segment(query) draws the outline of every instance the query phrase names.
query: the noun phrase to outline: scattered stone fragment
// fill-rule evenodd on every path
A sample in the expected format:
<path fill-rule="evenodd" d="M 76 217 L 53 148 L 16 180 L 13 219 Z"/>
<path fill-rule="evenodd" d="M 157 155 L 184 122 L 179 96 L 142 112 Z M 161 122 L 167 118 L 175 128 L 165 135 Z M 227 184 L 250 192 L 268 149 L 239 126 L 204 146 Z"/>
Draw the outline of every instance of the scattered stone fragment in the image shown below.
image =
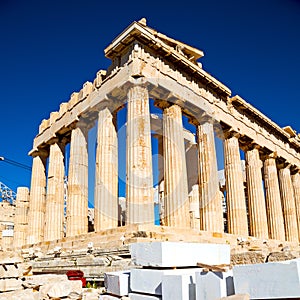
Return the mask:
<path fill-rule="evenodd" d="M 26 290 L 22 290 L 11 292 L 1 293 L 0 296 L 0 300 L 40 300 L 39 297 L 39 293 L 34 291 L 31 289 L 24 289 Z"/>
<path fill-rule="evenodd" d="M 279 252 L 273 252 L 268 255 L 266 259 L 266 262 L 270 262 L 283 261 L 294 259 L 297 257 L 290 252 L 288 251 L 281 251 Z"/>
<path fill-rule="evenodd" d="M 10 278 L 6 279 L 0 279 L 0 292 L 5 292 L 10 291 L 19 290 L 23 289 L 22 282 L 20 279 L 14 278 Z"/>
<path fill-rule="evenodd" d="M 82 293 L 82 282 L 78 280 L 74 281 L 70 281 L 69 280 L 65 281 L 57 282 L 47 284 L 40 287 L 39 291 L 40 295 L 40 298 L 48 296 L 53 298 L 57 298 L 66 297 L 73 292 L 80 294 Z"/>
<path fill-rule="evenodd" d="M 118 272 L 107 272 L 104 276 L 104 283 L 108 294 L 109 293 L 119 296 L 123 296 L 128 295 L 129 291 L 130 291 L 129 284 L 129 279 L 130 271 L 122 271 Z"/>
<path fill-rule="evenodd" d="M 235 294 L 237 295 L 227 296 L 229 297 L 223 297 L 219 299 L 221 300 L 250 300 L 250 296 L 247 294 Z"/>
<path fill-rule="evenodd" d="M 264 263 L 266 260 L 266 254 L 265 254 L 260 251 L 258 252 L 252 251 L 248 252 L 247 252 L 231 254 L 231 265 L 251 264 L 260 263 Z"/>

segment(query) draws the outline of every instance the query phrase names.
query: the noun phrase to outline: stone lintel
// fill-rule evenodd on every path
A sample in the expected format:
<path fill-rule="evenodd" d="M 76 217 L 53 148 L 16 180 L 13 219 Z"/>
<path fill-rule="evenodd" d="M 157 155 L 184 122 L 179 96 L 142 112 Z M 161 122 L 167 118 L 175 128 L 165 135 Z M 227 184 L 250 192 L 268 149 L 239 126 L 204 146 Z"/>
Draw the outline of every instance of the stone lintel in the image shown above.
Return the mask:
<path fill-rule="evenodd" d="M 230 129 L 224 129 L 226 130 L 223 129 L 224 138 L 227 139 L 231 137 L 235 137 L 239 139 L 240 138 L 243 136 L 241 133 L 236 130 L 232 128 L 228 128 Z"/>

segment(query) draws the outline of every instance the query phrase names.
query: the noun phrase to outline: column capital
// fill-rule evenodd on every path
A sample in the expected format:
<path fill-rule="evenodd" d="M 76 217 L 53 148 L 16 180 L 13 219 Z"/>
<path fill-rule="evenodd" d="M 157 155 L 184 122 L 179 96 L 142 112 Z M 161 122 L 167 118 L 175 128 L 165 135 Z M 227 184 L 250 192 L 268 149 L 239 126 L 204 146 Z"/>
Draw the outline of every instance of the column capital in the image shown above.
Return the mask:
<path fill-rule="evenodd" d="M 94 126 L 95 116 L 92 120 L 91 118 L 87 119 L 86 119 L 82 117 L 78 117 L 73 123 L 68 126 L 69 129 L 72 130 L 76 129 L 77 128 L 81 128 L 79 129 L 88 131 L 90 129 Z"/>
<path fill-rule="evenodd" d="M 270 159 L 275 159 L 275 161 L 278 156 L 276 151 L 274 152 L 272 152 L 268 154 L 266 153 L 262 155 L 263 160 Z"/>
<path fill-rule="evenodd" d="M 291 170 L 291 174 L 294 175 L 298 173 L 300 173 L 300 166 L 292 165 L 290 169 Z"/>
<path fill-rule="evenodd" d="M 248 145 L 247 145 L 245 150 L 248 151 L 250 151 L 255 149 L 259 150 L 263 148 L 258 144 L 253 141 Z"/>
<path fill-rule="evenodd" d="M 49 145 L 57 144 L 61 147 L 67 146 L 66 145 L 70 140 L 71 139 L 64 136 L 58 136 L 56 135 L 50 139 L 47 143 Z"/>
<path fill-rule="evenodd" d="M 155 100 L 154 103 L 155 106 L 163 110 L 171 106 L 173 104 L 165 100 Z"/>
<path fill-rule="evenodd" d="M 31 150 L 29 153 L 29 155 L 33 157 L 33 158 L 39 156 L 42 158 L 47 158 L 49 155 L 49 151 L 45 149 L 36 148 L 36 149 Z"/>
<path fill-rule="evenodd" d="M 52 137 L 47 143 L 50 145 L 52 145 L 56 143 L 59 143 L 60 140 L 58 136 L 57 137 L 56 135 Z"/>
<path fill-rule="evenodd" d="M 214 124 L 214 120 L 213 116 L 212 116 L 207 113 L 203 111 L 200 115 L 199 113 L 199 117 L 197 118 L 193 116 L 192 115 L 189 119 L 189 123 L 190 123 L 196 126 L 202 125 L 206 123 L 209 123 Z"/>
<path fill-rule="evenodd" d="M 283 162 L 277 162 L 277 167 L 279 170 L 282 169 L 290 169 L 292 166 L 293 165 L 285 161 L 281 161 Z"/>
<path fill-rule="evenodd" d="M 226 139 L 231 138 L 231 137 L 235 137 L 239 139 L 242 135 L 242 134 L 232 128 L 227 129 L 223 130 L 225 140 Z"/>

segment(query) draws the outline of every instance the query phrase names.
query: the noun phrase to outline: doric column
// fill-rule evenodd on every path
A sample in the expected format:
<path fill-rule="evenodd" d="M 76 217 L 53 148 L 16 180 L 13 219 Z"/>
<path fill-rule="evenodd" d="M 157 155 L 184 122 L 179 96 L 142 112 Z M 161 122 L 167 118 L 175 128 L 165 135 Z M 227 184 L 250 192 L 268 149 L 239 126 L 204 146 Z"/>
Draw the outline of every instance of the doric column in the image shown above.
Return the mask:
<path fill-rule="evenodd" d="M 300 175 L 299 170 L 296 170 L 296 174 L 295 172 L 292 176 L 291 175 L 293 188 L 294 194 L 295 203 L 296 213 L 297 222 L 298 232 L 298 236 L 300 240 Z"/>
<path fill-rule="evenodd" d="M 163 143 L 164 151 L 164 171 L 165 193 L 165 203 L 164 207 L 165 211 L 165 224 L 169 226 L 184 227 L 190 227 L 189 216 L 189 207 L 188 190 L 187 177 L 186 162 L 184 141 L 181 108 L 177 105 L 173 105 L 164 109 L 163 118 L 163 133 L 164 139 Z"/>
<path fill-rule="evenodd" d="M 230 131 L 225 138 L 224 143 L 225 178 L 226 180 L 226 200 L 227 206 L 228 228 L 228 232 L 232 234 L 237 234 L 247 236 L 248 232 L 247 215 L 244 189 L 242 168 L 241 164 L 239 146 L 238 135 Z"/>
<path fill-rule="evenodd" d="M 33 155 L 32 174 L 31 178 L 30 199 L 29 205 L 28 224 L 28 229 L 27 244 L 34 244 L 43 241 L 44 233 L 45 211 L 46 189 L 46 177 L 45 168 L 46 158 L 45 153 L 34 153 Z"/>
<path fill-rule="evenodd" d="M 66 229 L 66 236 L 73 236 L 86 233 L 88 232 L 88 145 L 87 141 L 88 133 L 88 129 L 84 123 L 77 123 L 76 128 L 73 129 L 71 134 L 70 153 L 69 163 L 68 184 L 67 212 Z"/>
<path fill-rule="evenodd" d="M 200 230 L 219 232 L 224 232 L 222 201 L 220 195 L 218 175 L 217 164 L 217 160 L 215 148 L 214 131 L 211 120 L 203 120 L 203 123 L 197 126 L 198 146 L 198 163 L 199 185 L 199 196 L 200 218 Z"/>
<path fill-rule="evenodd" d="M 282 205 L 284 221 L 285 232 L 285 236 L 287 241 L 298 241 L 298 233 L 296 213 L 295 202 L 292 181 L 291 182 L 290 167 L 284 167 L 279 170 L 279 177 L 280 189 Z"/>
<path fill-rule="evenodd" d="M 98 117 L 97 149 L 96 158 L 95 190 L 94 213 L 94 227 L 95 231 L 99 231 L 105 229 L 118 227 L 118 143 L 115 118 L 114 117 L 108 108 L 105 108 L 99 112 Z"/>
<path fill-rule="evenodd" d="M 28 223 L 28 219 L 29 197 L 29 189 L 26 187 L 20 187 L 17 189 L 16 204 L 16 208 L 14 220 L 14 233 L 13 244 L 15 248 L 19 248 L 26 244 L 27 243 L 26 236 L 27 238 Z"/>
<path fill-rule="evenodd" d="M 151 137 L 149 98 L 147 88 L 140 86 L 132 86 L 128 92 L 127 115 L 127 157 L 126 172 L 127 176 L 126 189 L 126 196 L 127 210 L 126 214 L 127 224 L 142 223 L 154 224 L 154 210 L 153 187 Z"/>
<path fill-rule="evenodd" d="M 65 145 L 56 138 L 50 146 L 49 160 L 48 169 L 48 176 L 47 189 L 46 202 L 45 223 L 44 240 L 49 241 L 62 238 L 64 237 L 64 177 L 65 173 L 64 166 L 64 151 Z"/>
<path fill-rule="evenodd" d="M 268 238 L 268 230 L 266 208 L 265 200 L 262 182 L 262 174 L 261 170 L 262 166 L 262 161 L 260 160 L 258 148 L 254 146 L 245 152 L 246 166 L 246 172 L 248 199 L 248 206 L 250 229 L 250 235 L 261 238 Z"/>
<path fill-rule="evenodd" d="M 266 203 L 268 224 L 269 238 L 274 239 L 281 240 L 285 240 L 284 226 L 282 210 L 280 194 L 278 178 L 278 174 L 276 164 L 275 155 L 269 155 L 264 162 L 264 182 L 266 199 Z"/>

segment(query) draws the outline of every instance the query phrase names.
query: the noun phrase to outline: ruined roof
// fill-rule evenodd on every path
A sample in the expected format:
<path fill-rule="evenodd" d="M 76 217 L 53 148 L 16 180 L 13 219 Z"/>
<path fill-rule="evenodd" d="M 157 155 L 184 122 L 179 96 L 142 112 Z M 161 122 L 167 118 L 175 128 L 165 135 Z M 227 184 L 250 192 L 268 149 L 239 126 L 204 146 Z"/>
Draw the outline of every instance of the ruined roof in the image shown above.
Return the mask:
<path fill-rule="evenodd" d="M 188 58 L 191 61 L 195 63 L 200 58 L 204 56 L 203 51 L 182 42 L 169 37 L 165 35 L 146 25 L 146 20 L 144 18 L 139 21 L 135 21 L 128 26 L 121 34 L 116 37 L 108 47 L 104 50 L 106 57 L 110 58 L 114 57 L 115 53 L 120 51 L 122 48 L 122 46 L 125 47 L 131 43 L 137 36 L 143 37 L 144 39 L 148 39 L 152 37 L 152 42 L 157 44 L 159 40 Z"/>
<path fill-rule="evenodd" d="M 104 51 L 106 57 L 112 59 L 121 54 L 133 41 L 137 40 L 168 59 L 182 69 L 191 74 L 196 78 L 200 78 L 204 84 L 213 86 L 211 88 L 216 88 L 219 92 L 227 96 L 231 96 L 231 90 L 217 79 L 202 69 L 202 65 L 196 61 L 204 55 L 203 51 L 167 36 L 147 26 L 145 20 L 143 19 L 139 21 L 131 23 L 122 33 L 118 35 Z"/>

